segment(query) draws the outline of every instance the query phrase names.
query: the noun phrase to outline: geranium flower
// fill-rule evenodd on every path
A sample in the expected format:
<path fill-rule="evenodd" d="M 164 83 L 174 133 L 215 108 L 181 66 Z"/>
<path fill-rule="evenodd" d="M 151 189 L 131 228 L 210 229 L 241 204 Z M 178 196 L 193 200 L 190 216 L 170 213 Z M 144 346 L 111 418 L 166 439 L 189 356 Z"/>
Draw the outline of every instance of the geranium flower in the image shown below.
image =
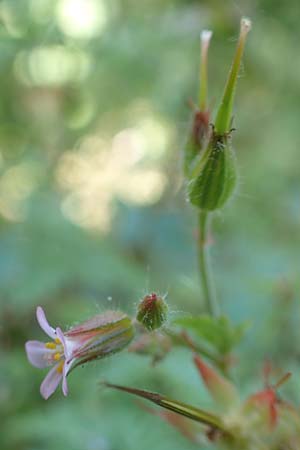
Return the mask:
<path fill-rule="evenodd" d="M 119 311 L 106 311 L 105 313 L 97 315 L 83 323 L 64 332 L 59 327 L 55 328 L 51 327 L 47 320 L 43 309 L 39 306 L 36 311 L 37 321 L 44 332 L 51 338 L 51 342 L 27 341 L 25 347 L 28 359 L 32 365 L 38 368 L 52 367 L 40 385 L 40 392 L 44 399 L 48 399 L 56 389 L 62 380 L 62 393 L 66 396 L 68 393 L 67 376 L 69 372 L 77 366 L 92 360 L 99 359 L 121 350 L 129 344 L 134 335 L 134 330 L 131 319 L 125 314 Z"/>

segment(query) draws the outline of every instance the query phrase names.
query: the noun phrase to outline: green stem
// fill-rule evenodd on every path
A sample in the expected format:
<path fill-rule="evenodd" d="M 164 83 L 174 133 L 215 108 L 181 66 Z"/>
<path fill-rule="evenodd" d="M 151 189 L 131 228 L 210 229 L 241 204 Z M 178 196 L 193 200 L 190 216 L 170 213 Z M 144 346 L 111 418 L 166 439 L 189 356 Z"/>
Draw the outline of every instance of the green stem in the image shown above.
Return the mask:
<path fill-rule="evenodd" d="M 213 282 L 211 272 L 209 253 L 207 244 L 209 228 L 209 219 L 208 212 L 204 211 L 200 211 L 199 216 L 199 233 L 198 250 L 198 254 L 199 270 L 204 298 L 206 309 L 210 315 L 215 317 L 219 315 L 219 306 L 216 298 L 214 285 Z"/>

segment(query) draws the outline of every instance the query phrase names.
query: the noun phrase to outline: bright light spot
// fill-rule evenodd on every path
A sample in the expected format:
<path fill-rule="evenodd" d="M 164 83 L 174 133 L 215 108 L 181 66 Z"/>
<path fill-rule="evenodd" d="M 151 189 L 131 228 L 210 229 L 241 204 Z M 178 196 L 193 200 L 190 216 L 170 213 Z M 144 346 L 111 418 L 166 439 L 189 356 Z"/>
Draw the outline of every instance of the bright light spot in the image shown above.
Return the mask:
<path fill-rule="evenodd" d="M 36 166 L 24 163 L 13 167 L 12 167 L 6 171 L 0 179 L 0 214 L 10 221 L 18 221 L 23 219 L 25 212 L 25 201 L 34 189 L 39 179 L 39 172 Z"/>
<path fill-rule="evenodd" d="M 115 165 L 119 165 L 127 167 L 133 166 L 145 155 L 146 149 L 146 142 L 144 137 L 142 133 L 138 130 L 134 128 L 129 128 L 123 130 L 115 135 L 112 141 L 112 153 L 111 157 L 115 160 Z"/>
<path fill-rule="evenodd" d="M 123 181 L 120 185 L 118 194 L 120 198 L 125 200 L 130 203 L 142 205 L 145 204 L 152 204 L 159 200 L 167 183 L 166 176 L 162 173 L 157 170 L 146 170 L 128 175 Z"/>
<path fill-rule="evenodd" d="M 76 81 L 84 79 L 87 75 L 90 69 L 90 60 L 86 54 L 77 50 L 75 51 L 63 46 L 56 45 L 54 46 L 48 46 L 38 47 L 29 52 L 19 52 L 14 63 L 14 71 L 17 78 L 22 82 L 29 85 L 60 85 L 72 81 Z"/>
<path fill-rule="evenodd" d="M 144 150 L 147 154 L 147 157 L 152 160 L 159 160 L 167 150 L 174 131 L 170 123 L 165 121 L 166 120 L 154 113 L 151 105 L 145 98 L 138 98 L 128 108 L 127 114 L 135 123 L 134 129 L 139 132 L 145 144 Z"/>
<path fill-rule="evenodd" d="M 152 204 L 158 201 L 162 194 L 167 183 L 166 175 L 154 163 L 156 158 L 152 158 L 151 152 L 153 143 L 161 145 L 165 143 L 163 131 L 157 126 L 156 130 L 159 130 L 159 137 L 150 136 L 144 131 L 149 129 L 145 126 L 125 129 L 116 134 L 113 138 L 111 143 L 106 142 L 97 136 L 88 136 L 81 143 L 77 151 L 66 152 L 61 158 L 57 167 L 56 177 L 59 185 L 66 192 L 66 196 L 62 204 L 62 210 L 69 219 L 83 227 L 96 228 L 100 231 L 105 232 L 109 231 L 113 215 L 114 198 L 118 198 L 126 202 L 140 205 L 145 204 Z M 153 133 L 154 126 L 150 129 Z"/>
<path fill-rule="evenodd" d="M 151 159 L 156 159 L 161 157 L 166 150 L 168 142 L 170 138 L 170 131 L 166 125 L 162 124 L 159 120 L 154 117 L 149 116 L 141 120 L 137 125 L 137 127 L 144 139 L 147 144 L 147 150 Z"/>
<path fill-rule="evenodd" d="M 59 25 L 63 32 L 66 34 L 76 38 L 85 38 L 87 39 L 100 34 L 103 30 L 108 20 L 106 8 L 102 0 L 60 0 L 57 9 L 57 16 Z"/>

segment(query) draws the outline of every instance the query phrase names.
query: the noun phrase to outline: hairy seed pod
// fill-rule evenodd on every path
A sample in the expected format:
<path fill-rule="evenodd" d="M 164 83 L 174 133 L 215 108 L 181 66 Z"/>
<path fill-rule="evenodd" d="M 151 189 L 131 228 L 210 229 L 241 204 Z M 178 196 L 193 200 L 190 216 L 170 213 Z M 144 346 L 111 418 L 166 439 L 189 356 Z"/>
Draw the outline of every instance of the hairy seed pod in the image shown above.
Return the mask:
<path fill-rule="evenodd" d="M 216 134 L 213 130 L 210 140 L 206 149 L 203 153 L 191 175 L 188 187 L 188 196 L 191 203 L 195 206 L 205 211 L 213 211 L 222 208 L 231 196 L 235 188 L 237 176 L 236 169 L 235 156 L 230 144 L 230 137 L 229 133 L 223 134 Z"/>

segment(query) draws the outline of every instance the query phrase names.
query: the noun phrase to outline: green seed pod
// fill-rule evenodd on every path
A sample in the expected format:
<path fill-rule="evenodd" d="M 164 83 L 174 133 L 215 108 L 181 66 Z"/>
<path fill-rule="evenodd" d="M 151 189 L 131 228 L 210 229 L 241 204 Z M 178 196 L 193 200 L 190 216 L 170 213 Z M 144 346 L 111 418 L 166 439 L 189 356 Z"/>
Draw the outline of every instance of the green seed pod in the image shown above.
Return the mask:
<path fill-rule="evenodd" d="M 161 327 L 167 319 L 168 306 L 167 305 L 163 298 L 154 293 L 153 293 L 144 297 L 138 306 L 137 316 L 136 317 L 137 321 L 144 325 L 147 330 L 151 331 Z"/>
<path fill-rule="evenodd" d="M 192 204 L 205 211 L 213 211 L 222 208 L 231 196 L 236 186 L 237 174 L 236 169 L 235 156 L 229 141 L 230 137 L 228 133 L 224 134 L 217 134 L 213 131 L 210 140 L 206 149 L 203 153 L 190 177 L 190 181 L 188 185 L 188 197 Z"/>

